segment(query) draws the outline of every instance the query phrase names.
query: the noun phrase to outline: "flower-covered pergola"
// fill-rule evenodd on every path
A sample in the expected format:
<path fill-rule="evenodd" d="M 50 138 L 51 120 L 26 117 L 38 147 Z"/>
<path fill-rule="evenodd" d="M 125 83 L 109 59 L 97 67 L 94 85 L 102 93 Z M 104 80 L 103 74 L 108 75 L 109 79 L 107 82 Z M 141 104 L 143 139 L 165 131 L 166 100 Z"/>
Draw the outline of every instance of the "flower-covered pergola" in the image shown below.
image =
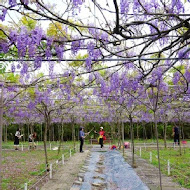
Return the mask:
<path fill-rule="evenodd" d="M 0 18 L 2 22 L 0 26 L 0 48 L 1 96 L 0 125 L 2 130 L 3 117 L 8 117 L 19 123 L 24 118 L 31 122 L 46 123 L 44 138 L 46 142 L 47 130 L 51 122 L 72 122 L 71 117 L 76 118 L 75 122 L 82 123 L 84 119 L 88 122 L 112 122 L 119 117 L 121 126 L 125 122 L 130 122 L 131 138 L 133 143 L 133 122 L 154 122 L 156 130 L 158 122 L 182 121 L 182 117 L 189 123 L 190 79 L 189 52 L 190 28 L 189 1 L 175 0 L 168 1 L 150 0 L 143 1 L 139 0 L 130 1 L 126 0 L 117 1 L 81 0 L 50 2 L 43 0 L 10 0 L 0 3 Z M 2 140 L 2 132 L 0 133 L 0 148 Z M 136 162 L 133 156 L 133 165 Z M 158 160 L 159 158 L 159 147 L 158 149 Z M 134 142 L 133 147 L 134 154 Z"/>

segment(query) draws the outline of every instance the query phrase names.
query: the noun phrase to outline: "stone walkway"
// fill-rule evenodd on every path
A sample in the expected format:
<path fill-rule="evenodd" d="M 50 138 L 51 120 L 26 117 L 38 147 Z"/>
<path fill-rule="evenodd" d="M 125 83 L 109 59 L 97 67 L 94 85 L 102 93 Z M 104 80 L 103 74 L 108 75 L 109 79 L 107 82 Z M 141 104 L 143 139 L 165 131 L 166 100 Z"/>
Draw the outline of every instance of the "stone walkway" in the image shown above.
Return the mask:
<path fill-rule="evenodd" d="M 76 153 L 66 162 L 64 163 L 66 164 L 62 166 L 53 176 L 53 178 L 48 181 L 41 189 L 42 190 L 70 190 L 71 187 L 73 183 L 76 179 L 76 175 L 77 176 L 87 157 L 90 151 L 88 150 L 86 150 L 82 153 Z"/>
<path fill-rule="evenodd" d="M 136 165 L 137 163 L 137 168 L 134 168 L 134 169 L 143 182 L 152 190 L 157 190 L 161 189 L 159 187 L 159 169 L 154 166 L 147 161 L 143 159 L 136 155 L 135 154 Z M 172 178 L 162 174 L 162 189 L 165 190 L 187 190 L 186 188 L 180 187 L 180 185 L 172 181 Z M 130 149 L 125 149 L 126 155 L 126 160 L 131 166 L 132 160 L 132 151 L 131 153 Z"/>

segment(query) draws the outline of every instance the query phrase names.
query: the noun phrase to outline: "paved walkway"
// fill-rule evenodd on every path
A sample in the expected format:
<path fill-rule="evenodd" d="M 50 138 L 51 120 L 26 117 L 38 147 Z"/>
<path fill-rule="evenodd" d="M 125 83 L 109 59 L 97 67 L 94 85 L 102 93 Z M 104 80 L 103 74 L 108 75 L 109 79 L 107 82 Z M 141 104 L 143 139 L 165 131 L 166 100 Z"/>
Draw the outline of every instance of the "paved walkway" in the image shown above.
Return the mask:
<path fill-rule="evenodd" d="M 143 182 L 152 190 L 157 190 L 161 189 L 159 187 L 159 169 L 154 166 L 147 161 L 143 159 L 136 155 L 135 154 L 135 159 L 137 164 L 137 168 L 134 168 L 134 169 Z M 178 184 L 172 181 L 172 178 L 162 174 L 162 189 L 165 190 L 188 190 L 185 188 L 183 188 Z M 131 153 L 130 149 L 125 149 L 126 155 L 127 153 L 126 160 L 131 166 L 132 160 L 132 151 Z"/>
<path fill-rule="evenodd" d="M 71 187 L 73 183 L 76 179 L 76 177 L 85 161 L 88 154 L 89 154 L 89 150 L 85 150 L 84 153 L 75 153 L 66 163 L 65 161 L 65 165 L 62 166 L 53 176 L 53 178 L 48 181 L 41 189 L 42 190 L 70 190 Z"/>

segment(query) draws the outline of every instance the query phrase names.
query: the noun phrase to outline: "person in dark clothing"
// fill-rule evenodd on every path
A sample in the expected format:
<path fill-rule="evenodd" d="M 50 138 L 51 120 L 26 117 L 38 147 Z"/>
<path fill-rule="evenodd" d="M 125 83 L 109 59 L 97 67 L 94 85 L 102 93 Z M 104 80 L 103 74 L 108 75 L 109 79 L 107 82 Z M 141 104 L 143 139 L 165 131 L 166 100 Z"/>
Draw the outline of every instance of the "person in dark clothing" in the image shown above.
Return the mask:
<path fill-rule="evenodd" d="M 20 129 L 17 129 L 16 134 L 15 132 L 15 137 L 14 144 L 15 150 L 18 150 L 19 144 L 19 138 L 20 140 L 23 135 L 21 135 L 21 133 Z"/>
<path fill-rule="evenodd" d="M 90 134 L 88 133 L 84 133 L 84 128 L 82 127 L 80 127 L 79 135 L 80 145 L 80 151 L 81 153 L 84 152 L 83 149 L 84 139 L 86 134 Z"/>
<path fill-rule="evenodd" d="M 175 144 L 179 143 L 177 144 L 180 145 L 179 132 L 179 127 L 177 126 L 176 125 L 173 129 L 174 143 Z"/>

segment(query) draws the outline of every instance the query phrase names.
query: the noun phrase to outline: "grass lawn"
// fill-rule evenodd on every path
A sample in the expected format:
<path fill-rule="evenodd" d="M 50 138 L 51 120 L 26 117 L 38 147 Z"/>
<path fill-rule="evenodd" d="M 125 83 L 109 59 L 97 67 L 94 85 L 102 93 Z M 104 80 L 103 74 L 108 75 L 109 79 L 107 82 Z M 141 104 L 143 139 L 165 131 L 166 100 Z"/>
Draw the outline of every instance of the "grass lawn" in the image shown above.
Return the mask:
<path fill-rule="evenodd" d="M 174 181 L 178 182 L 182 186 L 190 189 L 190 148 L 182 149 L 182 154 L 180 157 L 179 147 L 172 149 L 174 148 L 160 149 L 160 155 L 161 167 L 162 173 L 166 174 L 167 175 L 168 174 L 167 167 L 168 160 L 170 161 L 171 173 L 172 174 L 170 174 Z M 145 159 L 150 160 L 150 152 L 152 152 L 152 164 L 158 167 L 158 163 L 156 155 L 157 155 L 157 151 L 155 149 L 151 148 L 142 148 L 141 155 L 141 157 Z M 138 156 L 140 154 L 139 149 L 136 153 L 137 153 Z"/>
<path fill-rule="evenodd" d="M 3 150 L 2 155 L 3 159 L 2 160 L 2 177 L 3 175 L 2 184 L 2 189 L 4 190 L 8 190 L 13 189 L 18 190 L 19 188 L 24 189 L 24 184 L 29 182 L 28 186 L 36 182 L 36 180 L 46 174 L 45 167 L 45 160 L 44 151 L 42 150 L 33 150 L 31 151 L 27 150 L 23 151 L 19 150 L 20 151 L 10 150 Z M 62 150 L 61 149 L 59 155 L 57 150 L 48 150 L 48 153 L 49 163 L 55 163 L 56 160 L 60 159 L 63 153 L 64 153 L 66 160 L 69 156 L 69 149 L 64 148 L 66 149 Z"/>

